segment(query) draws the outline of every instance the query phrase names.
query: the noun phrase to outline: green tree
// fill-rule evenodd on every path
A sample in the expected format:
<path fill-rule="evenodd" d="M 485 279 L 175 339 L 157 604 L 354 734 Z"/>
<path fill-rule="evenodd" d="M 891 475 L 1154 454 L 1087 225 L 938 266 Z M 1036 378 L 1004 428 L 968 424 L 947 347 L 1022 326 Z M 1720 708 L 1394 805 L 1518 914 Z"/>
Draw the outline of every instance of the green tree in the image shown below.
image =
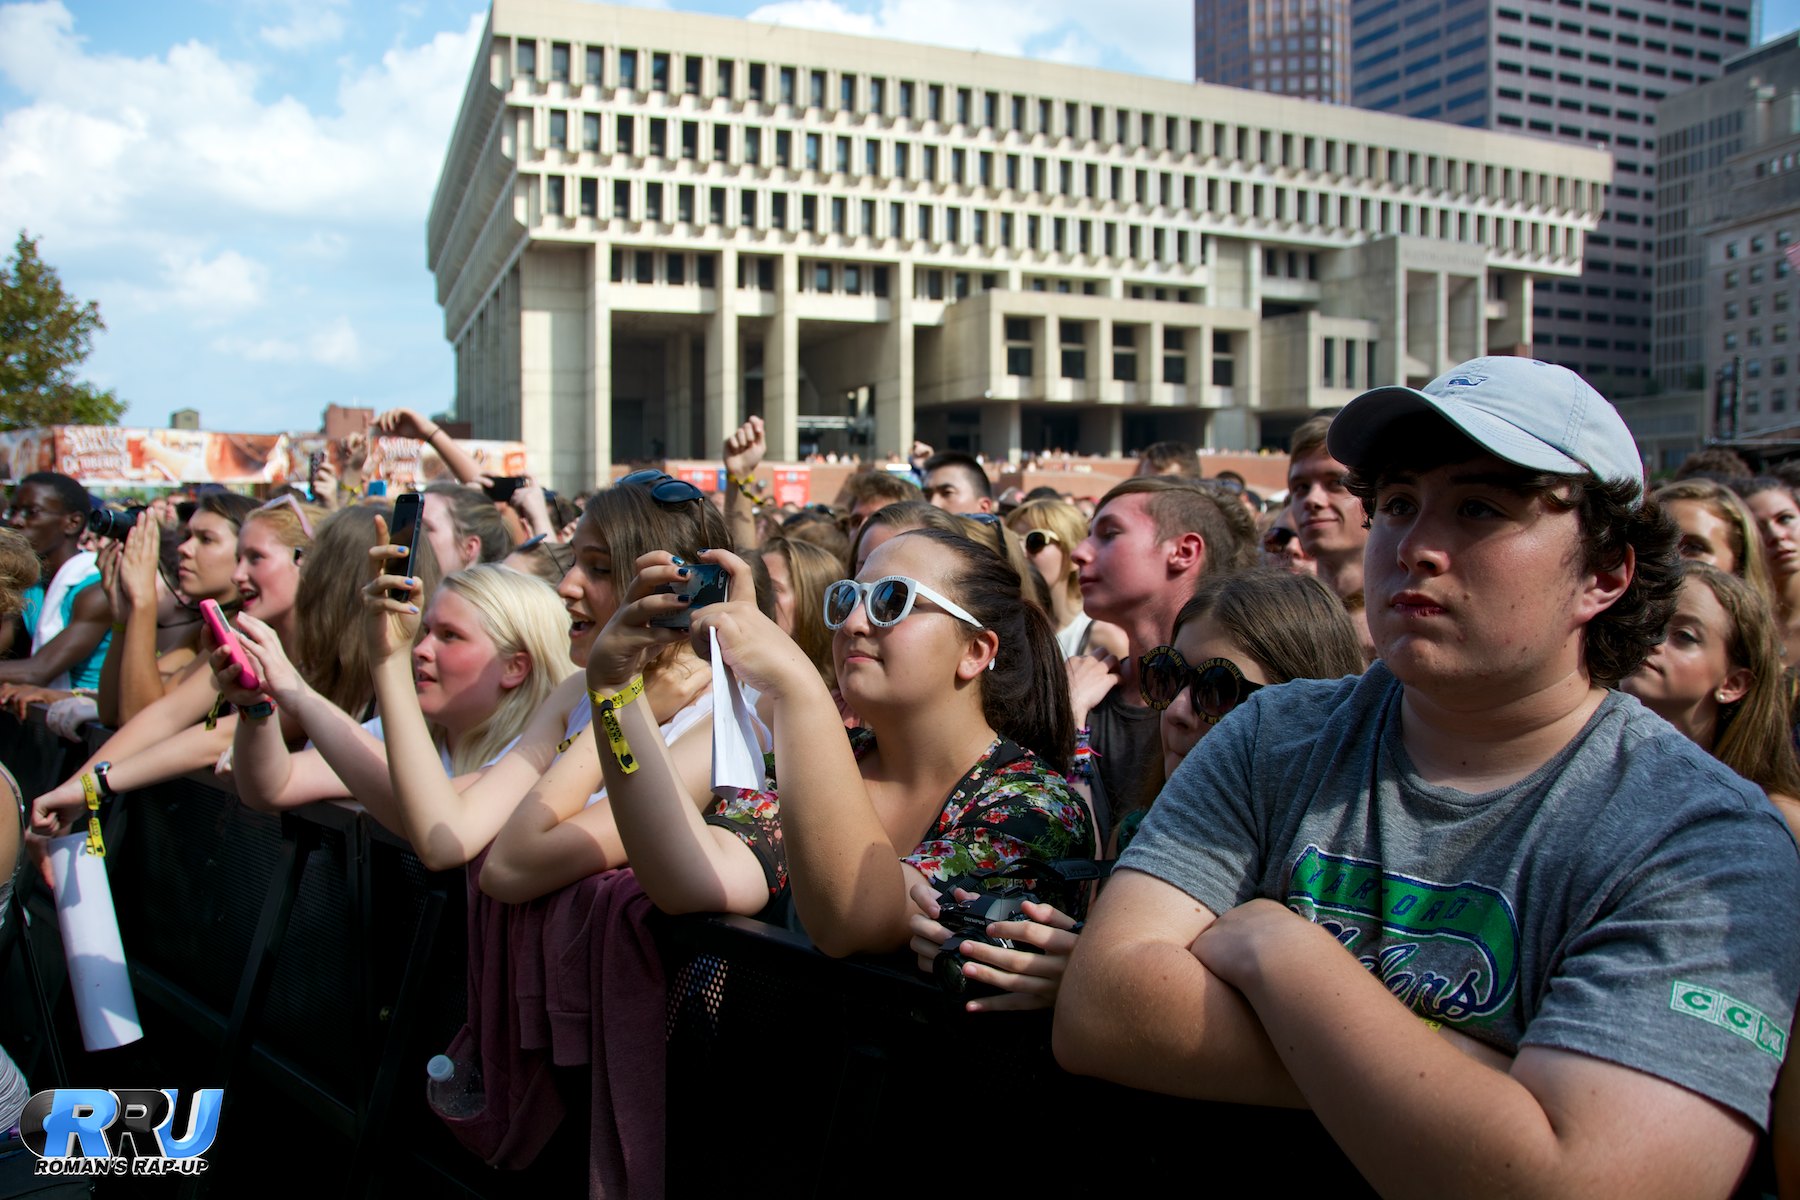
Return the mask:
<path fill-rule="evenodd" d="M 89 355 L 93 335 L 105 328 L 95 302 L 80 303 L 66 292 L 56 271 L 38 256 L 36 241 L 21 230 L 11 258 L 0 269 L 0 430 L 57 424 L 115 424 L 126 407 L 112 390 L 100 390 L 75 378 L 76 367 Z"/>

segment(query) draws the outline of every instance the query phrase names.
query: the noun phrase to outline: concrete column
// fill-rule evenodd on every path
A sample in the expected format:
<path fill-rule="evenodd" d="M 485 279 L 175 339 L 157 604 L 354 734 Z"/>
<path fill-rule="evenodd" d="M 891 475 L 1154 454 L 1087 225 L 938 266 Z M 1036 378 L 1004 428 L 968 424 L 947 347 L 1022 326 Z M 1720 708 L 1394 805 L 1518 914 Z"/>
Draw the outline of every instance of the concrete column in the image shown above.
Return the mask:
<path fill-rule="evenodd" d="M 585 384 L 589 415 L 584 471 L 576 478 L 556 480 L 556 488 L 570 493 L 610 483 L 610 466 L 612 459 L 611 413 L 612 399 L 612 337 L 609 295 L 610 281 L 610 246 L 603 242 L 595 245 L 590 257 L 590 296 L 588 322 L 587 370 Z"/>
<path fill-rule="evenodd" d="M 664 441 L 666 456 L 672 458 L 694 457 L 693 434 L 693 404 L 694 388 L 691 337 L 683 332 L 666 337 L 663 363 L 664 373 Z"/>
<path fill-rule="evenodd" d="M 1087 324 L 1092 339 L 1088 354 L 1090 382 L 1095 389 L 1094 393 L 1106 400 L 1117 402 L 1122 397 L 1122 386 L 1113 380 L 1113 320 L 1109 317 L 1101 317 Z"/>
<path fill-rule="evenodd" d="M 1096 455 L 1114 455 L 1123 453 L 1123 411 L 1119 407 L 1092 407 L 1081 410 L 1079 417 L 1079 439 L 1081 453 Z"/>
<path fill-rule="evenodd" d="M 1060 351 L 1058 322 L 1056 317 L 1036 316 L 1029 318 L 1032 337 L 1034 395 L 1040 398 L 1049 396 L 1051 383 L 1060 377 Z"/>
<path fill-rule="evenodd" d="M 980 447 L 989 462 L 1002 461 L 1016 461 L 1020 456 L 1022 446 L 1021 407 L 1017 402 L 990 402 L 983 403 L 980 412 Z"/>
<path fill-rule="evenodd" d="M 1249 449 L 1256 446 L 1259 438 L 1259 420 L 1243 408 L 1221 409 L 1213 414 L 1207 427 L 1206 446 L 1215 449 Z"/>
<path fill-rule="evenodd" d="M 764 355 L 764 415 L 769 458 L 774 461 L 794 461 L 798 456 L 798 430 L 799 382 L 797 309 L 799 262 L 794 252 L 782 254 L 777 270 L 776 311 L 771 320 Z"/>
<path fill-rule="evenodd" d="M 874 401 L 875 432 L 872 453 L 877 460 L 891 450 L 906 456 L 915 437 L 914 420 L 915 375 L 914 370 L 914 332 L 912 323 L 913 271 L 911 262 L 900 262 L 891 267 L 889 299 L 890 318 L 882 333 Z"/>
<path fill-rule="evenodd" d="M 1435 336 L 1435 356 L 1431 367 L 1433 377 L 1452 366 L 1457 361 L 1450 357 L 1450 326 L 1448 277 L 1446 272 L 1440 271 L 1433 274 L 1433 295 L 1436 325 Z"/>
<path fill-rule="evenodd" d="M 705 387 L 704 454 L 714 454 L 741 422 L 741 371 L 738 326 L 736 310 L 738 258 L 735 247 L 724 247 L 719 256 L 716 311 L 707 321 L 705 355 Z"/>

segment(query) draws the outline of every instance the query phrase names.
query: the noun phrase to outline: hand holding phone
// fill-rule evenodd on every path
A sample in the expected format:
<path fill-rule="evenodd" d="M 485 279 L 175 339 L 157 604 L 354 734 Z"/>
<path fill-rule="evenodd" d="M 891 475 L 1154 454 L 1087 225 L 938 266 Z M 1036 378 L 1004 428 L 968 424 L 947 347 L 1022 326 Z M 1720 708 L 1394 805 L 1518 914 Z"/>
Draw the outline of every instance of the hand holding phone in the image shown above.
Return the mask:
<path fill-rule="evenodd" d="M 497 503 L 504 503 L 510 501 L 515 491 L 527 484 L 527 476 L 500 476 L 492 478 L 490 483 L 483 489 L 488 498 Z"/>
<path fill-rule="evenodd" d="M 200 609 L 201 615 L 215 642 L 226 651 L 229 658 L 239 671 L 239 683 L 247 690 L 260 690 L 261 682 L 235 632 L 227 622 L 217 600 L 207 599 L 201 602 Z"/>
<path fill-rule="evenodd" d="M 728 598 L 729 577 L 723 564 L 695 563 L 688 566 L 689 575 L 682 585 L 663 589 L 668 592 L 681 591 L 689 595 L 691 599 L 686 609 L 668 616 L 652 619 L 649 623 L 652 627 L 683 629 L 690 629 L 692 612 L 706 605 L 724 601 Z"/>
<path fill-rule="evenodd" d="M 394 504 L 393 528 L 390 534 L 390 543 L 408 548 L 405 558 L 389 557 L 387 565 L 387 573 L 416 577 L 415 561 L 422 513 L 423 493 L 407 492 L 397 497 Z M 390 598 L 402 602 L 409 601 L 409 592 L 403 588 L 389 589 Z"/>

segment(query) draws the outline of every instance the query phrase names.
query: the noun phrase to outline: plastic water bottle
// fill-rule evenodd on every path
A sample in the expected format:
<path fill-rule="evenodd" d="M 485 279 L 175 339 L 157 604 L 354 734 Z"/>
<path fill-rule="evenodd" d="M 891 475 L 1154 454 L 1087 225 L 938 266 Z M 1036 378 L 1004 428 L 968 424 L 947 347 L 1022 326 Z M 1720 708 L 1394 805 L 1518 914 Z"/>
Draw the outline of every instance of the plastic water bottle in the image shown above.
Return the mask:
<path fill-rule="evenodd" d="M 476 1115 L 484 1108 L 485 1100 L 482 1090 L 479 1068 L 471 1063 L 462 1077 L 457 1074 L 455 1062 L 447 1056 L 440 1054 L 429 1059 L 427 1066 L 427 1099 L 432 1108 L 447 1118 L 460 1118 Z"/>

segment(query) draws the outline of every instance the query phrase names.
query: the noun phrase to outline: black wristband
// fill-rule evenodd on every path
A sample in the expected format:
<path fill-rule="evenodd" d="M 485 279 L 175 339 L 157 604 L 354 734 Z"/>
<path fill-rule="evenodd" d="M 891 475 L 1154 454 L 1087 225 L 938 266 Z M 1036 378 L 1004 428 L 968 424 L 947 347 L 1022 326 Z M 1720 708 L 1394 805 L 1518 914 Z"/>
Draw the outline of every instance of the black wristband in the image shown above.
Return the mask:
<path fill-rule="evenodd" d="M 248 720 L 257 721 L 267 719 L 275 710 L 275 706 L 271 700 L 264 698 L 251 705 L 240 707 L 239 712 L 240 716 Z"/>
<path fill-rule="evenodd" d="M 116 794 L 107 779 L 107 775 L 113 765 L 108 761 L 96 763 L 93 772 L 101 797 L 110 798 Z"/>

